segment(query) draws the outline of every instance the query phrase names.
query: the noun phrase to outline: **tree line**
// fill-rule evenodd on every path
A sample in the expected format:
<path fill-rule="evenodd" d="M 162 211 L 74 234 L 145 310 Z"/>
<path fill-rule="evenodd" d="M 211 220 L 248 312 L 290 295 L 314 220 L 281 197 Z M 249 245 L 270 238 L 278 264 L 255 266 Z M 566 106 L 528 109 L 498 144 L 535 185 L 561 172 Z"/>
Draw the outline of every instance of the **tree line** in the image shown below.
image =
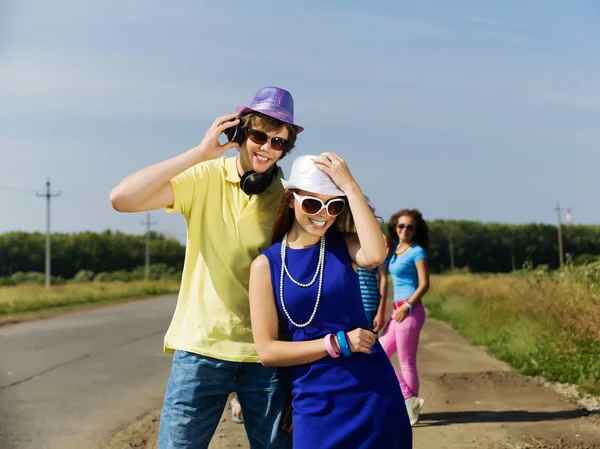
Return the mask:
<path fill-rule="evenodd" d="M 101 233 L 86 232 L 69 234 L 51 234 L 51 261 L 52 275 L 66 279 L 71 279 L 79 272 L 84 270 L 96 273 L 122 271 L 132 271 L 145 264 L 146 237 L 142 235 L 130 235 L 119 232 L 106 231 Z M 10 232 L 0 235 L 0 277 L 10 276 L 17 272 L 45 272 L 45 234 L 38 233 Z M 164 264 L 178 272 L 183 266 L 185 247 L 178 241 L 152 231 L 150 237 L 151 264 Z"/>
<path fill-rule="evenodd" d="M 534 267 L 546 265 L 550 268 L 558 268 L 559 264 L 558 235 L 556 226 L 545 224 L 522 224 L 518 225 L 459 221 L 436 220 L 428 223 L 430 239 L 429 260 L 432 272 L 442 272 L 450 270 L 452 258 L 455 268 L 467 268 L 473 272 L 507 272 L 522 268 L 525 263 L 530 264 Z M 581 264 L 596 261 L 600 253 L 600 226 L 592 225 L 570 225 L 562 227 L 563 254 L 576 264 Z"/>
<path fill-rule="evenodd" d="M 430 245 L 428 254 L 431 271 L 437 273 L 449 271 L 453 262 L 455 268 L 467 268 L 473 272 L 507 272 L 520 268 L 526 263 L 536 266 L 545 265 L 555 269 L 559 265 L 557 231 L 556 226 L 544 224 L 530 224 L 516 225 L 460 221 L 436 220 L 429 222 Z M 70 279 L 84 269 L 94 273 L 123 271 L 132 271 L 145 264 L 145 236 L 124 234 L 120 232 L 105 231 L 101 233 L 86 232 L 69 234 L 52 234 L 52 275 Z M 18 272 L 44 272 L 45 248 L 45 234 L 39 233 L 10 232 L 0 235 L 0 277 L 6 277 Z M 600 256 L 600 226 L 580 225 L 569 225 L 562 228 L 564 254 L 570 254 L 575 262 L 591 262 Z M 182 269 L 185 251 L 185 246 L 178 241 L 155 232 L 151 232 L 150 254 L 152 264 L 163 264 L 178 272 Z"/>

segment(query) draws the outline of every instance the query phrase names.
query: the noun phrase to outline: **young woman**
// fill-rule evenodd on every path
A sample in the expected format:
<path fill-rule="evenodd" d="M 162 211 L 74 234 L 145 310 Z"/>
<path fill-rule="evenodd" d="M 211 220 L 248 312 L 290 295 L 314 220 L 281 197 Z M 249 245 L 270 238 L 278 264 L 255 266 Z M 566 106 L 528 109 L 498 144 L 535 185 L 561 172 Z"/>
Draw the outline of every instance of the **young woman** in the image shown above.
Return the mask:
<path fill-rule="evenodd" d="M 426 253 L 428 246 L 428 228 L 419 211 L 405 209 L 393 214 L 389 221 L 389 235 L 393 252 L 387 266 L 393 282 L 394 294 L 394 311 L 391 319 L 380 337 L 380 342 L 389 358 L 397 351 L 401 372 L 396 372 L 406 404 L 412 426 L 417 423 L 420 410 L 423 405 L 424 400 L 418 397 L 419 389 L 419 379 L 416 364 L 417 349 L 421 330 L 425 320 L 425 310 L 421 300 L 429 288 L 429 276 Z"/>
<path fill-rule="evenodd" d="M 260 360 L 266 366 L 292 366 L 293 449 L 364 448 L 412 448 L 412 434 L 401 391 L 389 359 L 371 331 L 364 310 L 355 266 L 373 268 L 381 264 L 386 255 L 385 242 L 378 224 L 357 184 L 344 161 L 334 153 L 324 153 L 320 156 L 301 156 L 294 161 L 289 180 L 282 180 L 285 190 L 273 227 L 273 245 L 252 263 L 250 279 L 250 306 L 253 335 Z M 288 331 L 287 341 L 278 334 L 280 319 Z"/>

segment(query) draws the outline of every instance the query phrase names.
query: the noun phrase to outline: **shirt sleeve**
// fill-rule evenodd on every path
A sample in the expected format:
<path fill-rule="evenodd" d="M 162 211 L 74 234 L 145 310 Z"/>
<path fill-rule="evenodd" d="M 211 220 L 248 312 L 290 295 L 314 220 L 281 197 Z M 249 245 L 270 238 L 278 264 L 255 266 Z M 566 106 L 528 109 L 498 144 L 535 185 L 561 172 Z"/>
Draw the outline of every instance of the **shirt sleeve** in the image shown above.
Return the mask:
<path fill-rule="evenodd" d="M 422 247 L 418 246 L 416 246 L 414 256 L 414 261 L 415 263 L 423 259 L 426 259 L 427 257 L 425 252 Z"/>
<path fill-rule="evenodd" d="M 184 217 L 188 218 L 192 207 L 197 208 L 202 208 L 204 204 L 203 198 L 206 196 L 206 192 L 209 184 L 209 179 L 211 172 L 211 166 L 206 163 L 200 163 L 186 170 L 169 181 L 173 189 L 174 201 L 173 205 L 165 208 L 168 213 L 181 213 Z"/>

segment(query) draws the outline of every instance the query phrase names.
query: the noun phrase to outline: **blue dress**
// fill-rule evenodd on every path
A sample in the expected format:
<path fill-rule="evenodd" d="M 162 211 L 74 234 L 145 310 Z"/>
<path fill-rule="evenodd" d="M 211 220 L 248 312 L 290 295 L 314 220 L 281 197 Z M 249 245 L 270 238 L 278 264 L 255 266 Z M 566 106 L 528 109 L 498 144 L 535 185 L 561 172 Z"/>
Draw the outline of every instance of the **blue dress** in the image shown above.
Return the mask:
<path fill-rule="evenodd" d="M 309 364 L 292 367 L 293 449 L 380 449 L 412 449 L 412 431 L 399 385 L 391 363 L 380 345 L 377 341 L 372 354 L 354 353 L 349 357 L 332 358 L 328 356 Z M 343 234 L 331 230 L 326 236 L 324 276 L 320 302 L 313 320 L 307 327 L 298 328 L 289 321 L 282 308 L 279 292 L 281 268 L 281 241 L 263 252 L 269 260 L 272 284 L 279 311 L 293 341 L 302 341 L 318 339 L 341 330 L 350 331 L 359 327 L 370 329 L 362 303 L 358 277 L 352 266 Z M 317 297 L 319 278 L 311 287 L 305 288 L 296 285 L 284 274 L 284 302 L 290 317 L 297 323 L 305 323 L 312 313 Z M 300 283 L 309 283 L 315 274 L 321 245 L 317 244 L 310 247 L 295 250 L 288 247 L 286 251 L 286 265 L 293 278 Z"/>

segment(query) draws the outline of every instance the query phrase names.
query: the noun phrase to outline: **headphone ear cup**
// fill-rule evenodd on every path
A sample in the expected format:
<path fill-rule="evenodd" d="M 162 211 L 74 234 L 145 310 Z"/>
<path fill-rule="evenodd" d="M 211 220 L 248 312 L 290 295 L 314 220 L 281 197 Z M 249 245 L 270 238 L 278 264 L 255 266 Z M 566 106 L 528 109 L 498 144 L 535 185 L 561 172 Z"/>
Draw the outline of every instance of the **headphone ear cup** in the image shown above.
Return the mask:
<path fill-rule="evenodd" d="M 241 189 L 248 195 L 257 195 L 262 193 L 270 186 L 277 175 L 278 171 L 278 167 L 276 165 L 268 172 L 258 173 L 254 171 L 247 171 L 241 176 L 240 183 Z"/>
<path fill-rule="evenodd" d="M 246 139 L 246 133 L 245 128 L 242 127 L 240 123 L 235 127 L 236 129 L 236 133 L 234 138 L 236 143 L 242 144 Z"/>
<path fill-rule="evenodd" d="M 240 186 L 245 193 L 249 193 L 245 191 L 247 190 L 246 184 L 248 180 L 255 172 L 253 171 L 246 171 L 248 172 L 244 172 L 240 180 Z"/>
<path fill-rule="evenodd" d="M 241 127 L 241 124 L 239 124 L 234 127 L 228 128 L 223 132 L 226 136 L 229 142 L 235 142 L 240 144 L 240 145 L 244 142 L 246 135 L 245 129 Z"/>

